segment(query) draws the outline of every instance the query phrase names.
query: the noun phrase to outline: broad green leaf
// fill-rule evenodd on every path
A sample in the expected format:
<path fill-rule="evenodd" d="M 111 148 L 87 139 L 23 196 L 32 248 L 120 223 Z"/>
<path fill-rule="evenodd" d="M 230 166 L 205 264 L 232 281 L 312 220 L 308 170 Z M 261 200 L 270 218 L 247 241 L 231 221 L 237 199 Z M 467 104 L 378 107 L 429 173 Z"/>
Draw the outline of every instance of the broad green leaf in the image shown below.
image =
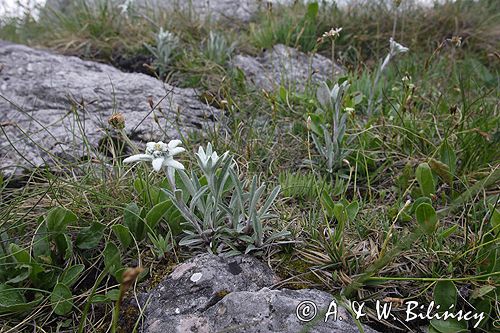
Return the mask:
<path fill-rule="evenodd" d="M 433 294 L 435 303 L 440 306 L 438 312 L 442 312 L 450 310 L 450 306 L 454 305 L 455 307 L 457 300 L 457 290 L 454 283 L 451 281 L 438 281 L 435 286 Z"/>
<path fill-rule="evenodd" d="M 440 332 L 436 330 L 433 326 L 429 326 L 428 329 L 428 333 L 440 333 Z"/>
<path fill-rule="evenodd" d="M 60 255 L 65 259 L 67 260 L 68 259 L 72 256 L 73 252 L 73 247 L 71 239 L 68 234 L 58 234 L 55 238 L 55 243 Z"/>
<path fill-rule="evenodd" d="M 483 327 L 488 321 L 488 317 L 490 314 L 492 310 L 492 301 L 488 298 L 484 298 L 486 299 L 481 299 L 473 303 L 474 308 L 476 313 L 484 313 L 485 318 L 478 324 L 478 327 Z M 477 325 L 477 320 L 471 320 L 470 323 L 473 327 L 476 323 Z"/>
<path fill-rule="evenodd" d="M 39 273 L 43 272 L 43 268 L 35 261 L 31 257 L 28 251 L 18 246 L 17 244 L 11 243 L 9 246 L 9 250 L 12 255 L 17 263 L 21 264 L 20 268 L 24 271 L 29 266 L 30 277 L 34 282 L 38 282 L 37 277 Z M 17 277 L 18 280 L 25 276 L 25 272 L 21 272 Z"/>
<path fill-rule="evenodd" d="M 7 281 L 6 282 L 10 284 L 16 284 L 25 280 L 29 278 L 31 274 L 32 270 L 32 267 L 29 265 L 25 264 L 20 266 L 18 270 L 20 272 L 15 276 Z"/>
<path fill-rule="evenodd" d="M 340 225 L 345 225 L 345 224 L 348 220 L 348 216 L 345 208 L 343 204 L 341 203 L 336 203 L 333 209 L 334 215 Z"/>
<path fill-rule="evenodd" d="M 425 203 L 432 205 L 432 201 L 430 198 L 426 197 L 420 197 L 416 199 L 411 206 L 410 211 L 409 209 L 409 214 L 413 215 L 414 214 L 415 214 L 416 209 L 420 204 Z"/>
<path fill-rule="evenodd" d="M 129 229 L 125 226 L 121 224 L 116 224 L 112 226 L 112 229 L 114 233 L 118 239 L 120 243 L 125 250 L 129 247 L 133 240 L 130 233 Z"/>
<path fill-rule="evenodd" d="M 445 230 L 440 234 L 440 238 L 443 239 L 447 238 L 452 234 L 458 230 L 458 225 L 453 225 L 453 226 Z"/>
<path fill-rule="evenodd" d="M 98 222 L 94 222 L 91 226 L 85 228 L 80 231 L 76 239 L 76 244 L 78 248 L 83 249 L 92 249 L 97 247 L 103 236 L 103 232 L 107 225 Z"/>
<path fill-rule="evenodd" d="M 172 233 L 174 237 L 182 233 L 183 229 L 181 222 L 185 220 L 184 219 L 182 215 L 176 206 L 172 206 L 167 212 L 166 215 L 166 219 Z"/>
<path fill-rule="evenodd" d="M 438 222 L 436 213 L 434 209 L 430 204 L 426 203 L 422 203 L 417 207 L 416 211 L 416 215 L 417 221 L 424 231 L 424 232 L 428 234 L 432 234 L 436 230 L 437 226 L 437 222 Z"/>
<path fill-rule="evenodd" d="M 70 267 L 65 270 L 61 276 L 60 281 L 60 282 L 69 287 L 73 286 L 73 284 L 77 282 L 78 278 L 85 268 L 86 267 L 82 264 L 78 264 Z"/>
<path fill-rule="evenodd" d="M 149 206 L 153 206 L 158 203 L 159 194 L 159 190 L 147 182 L 141 179 L 137 178 L 134 182 L 134 187 L 138 193 L 142 200 L 145 205 Z"/>
<path fill-rule="evenodd" d="M 113 289 L 106 293 L 105 297 L 111 301 L 117 301 L 119 298 L 120 293 L 119 289 Z"/>
<path fill-rule="evenodd" d="M 13 288 L 5 284 L 0 284 L 0 309 L 2 310 L 11 306 L 16 305 L 22 304 L 26 302 L 25 298 L 17 288 Z"/>
<path fill-rule="evenodd" d="M 28 251 L 22 248 L 16 244 L 12 242 L 9 246 L 9 248 L 10 252 L 15 259 L 18 263 L 28 264 L 32 264 L 32 259 Z"/>
<path fill-rule="evenodd" d="M 435 194 L 435 185 L 434 180 L 430 166 L 426 163 L 422 163 L 417 167 L 416 172 L 416 177 L 421 189 L 422 195 L 429 197 L 433 194 Z"/>
<path fill-rule="evenodd" d="M 39 304 L 43 297 L 39 294 L 36 294 L 34 300 L 28 303 L 25 298 L 20 289 L 12 287 L 2 283 L 0 286 L 0 314 L 9 313 L 16 313 L 28 311 L 38 304 Z"/>
<path fill-rule="evenodd" d="M 113 276 L 116 274 L 119 269 L 121 269 L 121 257 L 120 252 L 118 248 L 114 243 L 110 241 L 111 242 L 107 242 L 106 246 L 103 252 L 105 266 Z"/>
<path fill-rule="evenodd" d="M 77 221 L 77 216 L 71 211 L 61 207 L 55 207 L 49 211 L 46 217 L 47 224 L 47 228 L 49 233 L 62 233 L 66 231 L 67 226 Z"/>
<path fill-rule="evenodd" d="M 130 231 L 138 241 L 143 239 L 144 235 L 144 223 L 141 218 L 141 213 L 139 208 L 136 203 L 131 203 L 125 208 L 124 213 L 124 219 L 123 223 Z"/>
<path fill-rule="evenodd" d="M 334 216 L 334 208 L 335 204 L 331 197 L 327 191 L 323 191 L 321 198 L 321 202 L 322 206 L 326 213 L 329 218 L 335 217 Z"/>
<path fill-rule="evenodd" d="M 487 256 L 479 263 L 480 270 L 486 273 L 491 273 L 496 272 L 500 268 L 500 264 L 498 259 L 500 250 L 499 248 L 493 248 L 491 249 L 486 249 L 482 250 L 479 254 L 483 256 L 486 252 Z"/>
<path fill-rule="evenodd" d="M 40 217 L 39 221 L 39 227 L 36 233 L 34 238 L 33 249 L 33 255 L 35 258 L 44 257 L 50 257 L 50 246 L 48 232 L 44 217 Z"/>
<path fill-rule="evenodd" d="M 318 2 L 312 2 L 308 5 L 307 10 L 307 18 L 310 20 L 315 20 L 316 16 L 317 17 L 319 10 L 319 6 Z"/>
<path fill-rule="evenodd" d="M 496 287 L 492 285 L 485 285 L 473 291 L 471 297 L 475 299 L 477 298 L 481 298 L 483 297 L 492 291 L 496 289 Z"/>
<path fill-rule="evenodd" d="M 128 268 L 122 266 L 116 270 L 113 274 L 118 283 L 122 283 L 123 279 L 123 274 L 127 269 Z"/>
<path fill-rule="evenodd" d="M 146 222 L 150 229 L 149 231 L 150 231 L 154 230 L 157 225 L 163 217 L 168 210 L 169 209 L 173 206 L 172 202 L 169 200 L 157 204 L 147 213 L 146 218 Z"/>
<path fill-rule="evenodd" d="M 53 309 L 56 314 L 61 315 L 65 315 L 72 311 L 73 303 L 71 290 L 67 286 L 62 283 L 58 283 L 54 288 L 50 298 L 51 304 Z"/>
<path fill-rule="evenodd" d="M 354 222 L 355 219 L 359 211 L 359 205 L 358 201 L 354 201 L 345 207 L 349 220 L 349 221 Z"/>
<path fill-rule="evenodd" d="M 90 302 L 94 304 L 97 303 L 101 303 L 112 302 L 104 295 L 93 295 L 91 299 L 90 298 Z"/>
<path fill-rule="evenodd" d="M 467 322 L 463 321 L 459 321 L 455 319 L 451 318 L 446 319 L 448 320 L 444 320 L 432 319 L 431 322 L 432 327 L 441 333 L 457 333 L 466 332 L 468 331 L 467 326 Z"/>

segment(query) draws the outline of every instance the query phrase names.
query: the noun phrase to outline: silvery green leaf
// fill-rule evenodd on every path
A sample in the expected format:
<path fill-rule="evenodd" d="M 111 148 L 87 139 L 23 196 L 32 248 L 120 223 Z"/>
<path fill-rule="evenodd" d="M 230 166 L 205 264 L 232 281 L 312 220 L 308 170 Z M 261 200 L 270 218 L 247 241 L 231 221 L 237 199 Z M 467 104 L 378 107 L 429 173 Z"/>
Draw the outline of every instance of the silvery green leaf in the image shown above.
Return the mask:
<path fill-rule="evenodd" d="M 205 185 L 206 186 L 201 187 L 193 196 L 191 200 L 190 207 L 189 207 L 192 212 L 194 208 L 195 206 L 199 206 L 203 207 L 201 209 L 203 212 L 205 209 L 202 201 L 201 198 L 209 188 Z"/>
<path fill-rule="evenodd" d="M 257 208 L 256 210 L 257 203 L 261 196 L 266 186 L 262 185 L 259 188 L 255 189 L 253 187 L 253 193 L 252 191 L 249 207 L 249 215 L 252 219 L 254 213 L 255 215 L 257 212 Z M 252 183 L 256 185 L 256 176 L 254 176 L 254 178 L 255 182 Z"/>
<path fill-rule="evenodd" d="M 219 179 L 220 180 L 217 185 L 217 195 L 221 195 L 223 194 L 226 183 L 230 176 L 229 169 L 231 167 L 232 163 L 232 159 L 227 159 L 222 169 Z M 218 163 L 223 162 L 221 158 L 218 162 Z"/>
<path fill-rule="evenodd" d="M 315 134 L 312 134 L 313 143 L 314 143 L 316 148 L 320 154 L 324 156 L 325 155 L 325 151 L 323 146 L 319 143 L 318 139 Z"/>
<path fill-rule="evenodd" d="M 203 221 L 203 225 L 205 229 L 214 229 L 213 217 L 212 213 L 213 213 L 214 204 L 212 200 L 211 200 L 207 202 L 206 208 L 204 212 Z"/>
<path fill-rule="evenodd" d="M 175 189 L 174 196 L 175 194 L 175 199 L 179 201 L 182 201 L 183 197 L 183 194 L 182 190 L 178 189 L 176 191 Z"/>
<path fill-rule="evenodd" d="M 253 243 L 253 238 L 247 235 L 242 235 L 237 238 L 247 243 Z"/>
<path fill-rule="evenodd" d="M 260 220 L 260 219 L 257 218 L 256 213 L 253 213 L 252 216 L 252 223 L 254 231 L 254 235 L 256 243 L 257 248 L 258 247 L 262 246 L 263 240 L 263 235 L 262 224 Z"/>
<path fill-rule="evenodd" d="M 187 236 L 185 237 L 179 241 L 179 245 L 182 246 L 190 246 L 199 245 L 203 244 L 203 240 L 200 238 L 196 238 L 189 236 Z"/>
<path fill-rule="evenodd" d="M 290 236 L 292 234 L 288 231 L 283 231 L 279 232 L 276 232 L 272 234 L 266 239 L 266 243 L 270 243 L 275 240 L 277 239 L 286 238 Z"/>
<path fill-rule="evenodd" d="M 331 100 L 336 101 L 337 101 L 338 96 L 340 88 L 338 84 L 335 84 L 330 93 L 331 99 Z"/>
<path fill-rule="evenodd" d="M 317 89 L 316 96 L 318 101 L 323 108 L 328 110 L 332 108 L 330 90 L 326 82 L 323 82 Z"/>
<path fill-rule="evenodd" d="M 262 218 L 264 214 L 266 214 L 267 211 L 270 207 L 278 195 L 281 189 L 281 187 L 280 186 L 276 186 L 273 190 L 269 196 L 266 200 L 264 204 L 259 211 L 258 216 L 260 218 Z"/>
<path fill-rule="evenodd" d="M 240 211 L 242 212 L 244 211 L 243 198 L 243 192 L 240 181 L 239 180 L 233 169 L 231 168 L 229 171 L 232 179 L 235 186 L 236 194 L 236 199 L 239 206 Z"/>
<path fill-rule="evenodd" d="M 195 188 L 191 180 L 184 170 L 178 170 L 178 172 L 184 185 L 191 196 L 195 196 L 194 195 L 196 192 Z"/>
<path fill-rule="evenodd" d="M 253 244 L 249 244 L 246 249 L 245 252 L 245 254 L 247 254 L 257 249 L 258 248 L 253 245 Z"/>
<path fill-rule="evenodd" d="M 241 252 L 236 250 L 233 250 L 229 251 L 225 253 L 224 254 L 225 257 L 231 257 L 239 255 L 241 255 Z"/>
<path fill-rule="evenodd" d="M 198 178 L 194 172 L 195 171 L 191 171 L 191 181 L 193 186 L 197 191 L 200 187 L 201 189 L 201 185 Z"/>

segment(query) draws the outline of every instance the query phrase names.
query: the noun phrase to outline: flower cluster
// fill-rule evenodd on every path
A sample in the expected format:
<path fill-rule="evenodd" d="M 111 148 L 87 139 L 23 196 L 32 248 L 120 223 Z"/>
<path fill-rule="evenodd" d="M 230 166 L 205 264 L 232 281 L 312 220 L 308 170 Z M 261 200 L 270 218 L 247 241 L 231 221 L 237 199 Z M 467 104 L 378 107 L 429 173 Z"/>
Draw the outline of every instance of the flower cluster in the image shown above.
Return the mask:
<path fill-rule="evenodd" d="M 229 152 L 225 152 L 223 155 L 219 156 L 216 151 L 213 150 L 211 143 L 208 142 L 206 152 L 202 146 L 200 146 L 196 155 L 199 163 L 201 167 L 206 173 L 210 173 L 211 170 L 217 168 L 218 164 L 217 163 L 219 160 L 224 161 Z"/>
<path fill-rule="evenodd" d="M 390 53 L 391 57 L 396 56 L 396 55 L 401 53 L 405 53 L 409 51 L 409 48 L 406 47 L 402 45 L 397 42 L 391 37 L 389 43 L 390 41 Z"/>
<path fill-rule="evenodd" d="M 380 67 L 379 73 L 381 73 L 389 63 L 396 55 L 408 52 L 409 48 L 402 45 L 397 42 L 391 37 L 389 41 L 390 47 L 389 53 L 388 53 L 381 66 Z"/>
<path fill-rule="evenodd" d="M 322 36 L 318 39 L 318 42 L 321 43 L 325 41 L 325 39 L 331 39 L 332 41 L 336 39 L 340 36 L 340 32 L 341 32 L 343 28 L 341 27 L 337 28 L 332 28 L 331 30 L 324 32 Z"/>
<path fill-rule="evenodd" d="M 168 172 L 168 170 L 184 170 L 184 166 L 179 162 L 174 160 L 173 156 L 174 156 L 185 151 L 185 149 L 181 147 L 177 147 L 181 144 L 181 140 L 172 140 L 167 144 L 161 141 L 157 142 L 147 142 L 145 154 L 138 154 L 131 156 L 127 158 L 122 162 L 127 163 L 131 163 L 139 161 L 148 161 L 152 162 L 153 169 L 156 171 L 160 171 L 162 168 L 166 168 Z"/>

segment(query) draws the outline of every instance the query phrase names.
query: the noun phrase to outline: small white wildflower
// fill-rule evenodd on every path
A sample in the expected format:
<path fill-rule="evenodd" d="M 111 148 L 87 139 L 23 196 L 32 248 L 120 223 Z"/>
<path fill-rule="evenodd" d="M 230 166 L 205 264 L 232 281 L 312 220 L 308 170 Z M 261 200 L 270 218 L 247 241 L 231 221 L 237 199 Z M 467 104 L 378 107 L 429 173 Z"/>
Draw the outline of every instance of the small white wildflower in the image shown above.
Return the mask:
<path fill-rule="evenodd" d="M 390 41 L 390 52 L 391 56 L 394 56 L 401 53 L 405 53 L 409 51 L 409 48 L 406 47 L 398 43 L 391 37 L 389 43 Z"/>
<path fill-rule="evenodd" d="M 309 131 L 311 130 L 312 120 L 310 116 L 308 116 L 307 119 L 306 124 L 308 132 Z"/>
<path fill-rule="evenodd" d="M 323 33 L 322 38 L 330 38 L 335 39 L 339 37 L 341 32 L 343 28 L 341 27 L 337 28 L 332 28 L 332 29 L 328 31 Z"/>
<path fill-rule="evenodd" d="M 184 170 L 184 166 L 179 162 L 174 160 L 173 157 L 174 156 L 185 151 L 185 149 L 181 147 L 177 147 L 181 144 L 181 140 L 173 140 L 166 144 L 161 141 L 159 142 L 148 142 L 146 146 L 146 150 L 145 154 L 139 154 L 131 156 L 127 158 L 122 162 L 127 163 L 131 163 L 139 161 L 151 161 L 154 171 L 160 171 L 162 167 L 167 168 L 167 171 L 173 171 L 176 169 L 180 170 Z"/>
<path fill-rule="evenodd" d="M 179 40 L 177 36 L 171 32 L 167 30 L 163 30 L 163 28 L 160 28 L 160 30 L 157 35 L 157 39 L 162 42 L 164 43 L 177 44 Z"/>
<path fill-rule="evenodd" d="M 405 53 L 409 51 L 409 48 L 406 47 L 398 43 L 391 37 L 389 41 L 390 43 L 390 50 L 380 67 L 380 71 L 378 72 L 382 72 L 388 64 L 392 58 L 401 53 Z"/>
<path fill-rule="evenodd" d="M 121 14 L 124 15 L 126 15 L 131 7 L 134 1 L 135 0 L 125 0 L 125 2 L 117 6 L 121 9 Z"/>

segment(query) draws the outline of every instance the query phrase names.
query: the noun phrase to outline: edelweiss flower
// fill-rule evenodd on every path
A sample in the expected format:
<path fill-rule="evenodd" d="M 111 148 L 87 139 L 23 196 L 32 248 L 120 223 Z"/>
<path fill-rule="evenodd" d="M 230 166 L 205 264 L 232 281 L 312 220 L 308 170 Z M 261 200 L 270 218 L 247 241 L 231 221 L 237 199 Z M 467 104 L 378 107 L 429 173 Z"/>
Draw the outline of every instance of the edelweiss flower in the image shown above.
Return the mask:
<path fill-rule="evenodd" d="M 151 161 L 154 171 L 160 171 L 162 167 L 167 168 L 167 171 L 173 171 L 176 169 L 180 170 L 184 170 L 184 166 L 179 162 L 174 160 L 173 157 L 174 156 L 185 151 L 185 149 L 181 147 L 177 147 L 181 144 L 181 140 L 173 140 L 166 144 L 161 141 L 159 142 L 147 142 L 145 154 L 139 154 L 131 156 L 127 158 L 122 162 L 127 163 L 131 163 L 139 161 Z"/>
<path fill-rule="evenodd" d="M 204 149 L 204 148 L 200 146 L 197 153 L 196 154 L 203 169 L 209 169 L 213 167 L 220 159 L 224 160 L 229 152 L 224 153 L 222 156 L 218 156 L 217 152 L 212 150 L 212 146 L 210 142 L 207 145 L 206 153 Z"/>
<path fill-rule="evenodd" d="M 134 1 L 135 0 L 125 0 L 125 2 L 117 6 L 121 9 L 121 14 L 123 15 L 127 14 L 127 13 L 129 9 L 132 5 Z"/>
<path fill-rule="evenodd" d="M 410 49 L 398 43 L 391 37 L 390 40 L 390 52 L 391 56 L 394 56 L 398 54 L 408 52 L 409 50 Z"/>

